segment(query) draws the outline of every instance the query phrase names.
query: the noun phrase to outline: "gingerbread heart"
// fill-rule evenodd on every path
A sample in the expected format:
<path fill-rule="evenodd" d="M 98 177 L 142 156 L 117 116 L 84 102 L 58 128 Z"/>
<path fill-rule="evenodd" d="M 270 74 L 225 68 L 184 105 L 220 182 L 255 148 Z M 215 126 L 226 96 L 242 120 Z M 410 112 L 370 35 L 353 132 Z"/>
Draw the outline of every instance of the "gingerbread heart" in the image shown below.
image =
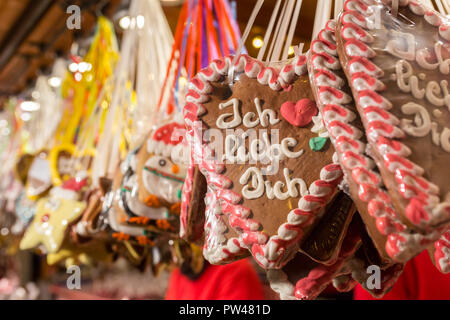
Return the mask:
<path fill-rule="evenodd" d="M 313 117 L 317 115 L 318 111 L 315 102 L 309 99 L 302 99 L 295 103 L 289 101 L 284 103 L 280 108 L 280 112 L 284 119 L 293 125 L 299 127 L 303 127 L 311 123 Z"/>
<path fill-rule="evenodd" d="M 249 249 L 259 264 L 266 268 L 279 268 L 296 254 L 298 247 L 315 225 L 327 205 L 336 196 L 336 186 L 342 178 L 341 168 L 332 161 L 334 150 L 328 146 L 320 152 L 311 151 L 308 141 L 317 135 L 311 131 L 314 126 L 312 122 L 303 127 L 297 127 L 284 118 L 281 109 L 286 102 L 308 100 L 307 107 L 313 99 L 306 70 L 306 57 L 300 56 L 284 64 L 281 68 L 267 67 L 255 59 L 242 54 L 233 67 L 231 57 L 214 61 L 191 81 L 184 111 L 189 140 L 194 151 L 193 160 L 205 177 L 209 192 L 206 197 L 205 247 L 204 255 L 212 263 L 225 263 L 246 255 L 245 251 Z M 231 85 L 228 76 L 232 66 L 237 79 Z M 309 118 L 314 114 L 309 106 L 304 114 Z"/>
<path fill-rule="evenodd" d="M 379 201 L 368 206 L 387 238 L 386 252 L 397 261 L 406 261 L 439 238 L 450 222 L 450 169 L 447 164 L 450 160 L 450 98 L 448 88 L 450 53 L 449 45 L 450 35 L 448 26 L 450 21 L 417 1 L 401 1 L 397 16 L 392 15 L 389 1 L 347 1 L 336 28 L 337 49 L 342 66 L 351 88 L 367 139 L 370 153 L 380 173 L 374 175 L 369 172 L 353 173 L 357 180 L 369 179 L 372 183 L 366 184 L 363 197 L 373 198 L 375 193 L 380 196 Z M 386 198 L 386 193 L 381 194 L 379 186 L 382 179 L 391 199 Z"/>
<path fill-rule="evenodd" d="M 150 239 L 160 233 L 166 233 L 174 237 L 179 230 L 179 215 L 181 203 L 177 201 L 181 198 L 181 188 L 184 182 L 184 175 L 186 171 L 186 166 L 182 159 L 185 155 L 180 137 L 168 147 L 166 142 L 170 142 L 174 130 L 183 128 L 178 123 L 172 122 L 168 125 L 164 125 L 151 134 L 151 137 L 157 137 L 158 141 L 150 140 L 138 149 L 130 152 L 126 160 L 121 165 L 114 178 L 112 189 L 114 194 L 113 206 L 108 211 L 110 225 L 113 230 L 113 237 L 120 240 L 132 240 L 141 245 L 153 246 L 154 241 Z M 154 148 L 150 154 L 148 144 L 152 144 Z M 144 196 L 139 198 L 139 190 Z M 165 137 L 159 136 L 164 133 Z M 153 145 L 156 141 L 157 145 Z"/>
<path fill-rule="evenodd" d="M 434 264 L 438 270 L 445 274 L 450 272 L 450 230 L 447 230 L 434 245 L 428 249 L 431 257 Z"/>

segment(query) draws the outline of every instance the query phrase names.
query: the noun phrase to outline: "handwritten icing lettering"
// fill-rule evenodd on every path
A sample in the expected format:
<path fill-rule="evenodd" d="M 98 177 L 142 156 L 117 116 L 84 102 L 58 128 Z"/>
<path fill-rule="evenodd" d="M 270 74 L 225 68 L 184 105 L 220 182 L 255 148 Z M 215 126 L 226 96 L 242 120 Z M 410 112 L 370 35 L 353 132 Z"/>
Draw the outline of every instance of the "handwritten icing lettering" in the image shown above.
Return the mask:
<path fill-rule="evenodd" d="M 392 30 L 391 33 L 394 39 L 388 41 L 385 48 L 389 53 L 393 55 L 407 60 L 414 61 L 415 57 L 415 36 L 409 33 L 405 33 L 394 30 Z M 406 45 L 406 50 L 403 49 L 404 45 Z"/>
<path fill-rule="evenodd" d="M 232 99 L 224 103 L 220 103 L 219 105 L 219 109 L 222 110 L 228 107 L 232 106 L 233 108 L 233 113 L 224 113 L 220 115 L 217 119 L 216 124 L 220 129 L 227 129 L 234 128 L 241 124 L 242 119 L 239 110 L 239 100 L 235 98 Z M 227 121 L 224 120 L 228 118 L 232 116 L 233 116 L 233 120 L 227 122 Z"/>
<path fill-rule="evenodd" d="M 276 198 L 280 200 L 285 200 L 289 198 L 294 198 L 300 196 L 304 196 L 309 194 L 305 181 L 299 178 L 291 178 L 290 173 L 288 168 L 284 168 L 283 171 L 285 182 L 277 181 L 273 184 L 269 181 L 264 181 L 263 175 L 260 169 L 254 167 L 250 167 L 244 172 L 239 181 L 243 186 L 242 195 L 247 199 L 254 199 L 262 197 L 265 192 L 268 199 L 272 199 Z"/>
<path fill-rule="evenodd" d="M 426 109 L 422 106 L 412 102 L 404 104 L 401 108 L 402 112 L 407 115 L 415 115 L 414 125 L 412 120 L 406 119 L 401 119 L 401 128 L 408 134 L 415 137 L 423 137 L 429 134 L 431 127 L 431 120 L 429 115 Z"/>
<path fill-rule="evenodd" d="M 278 119 L 275 111 L 271 109 L 262 109 L 261 104 L 261 100 L 255 97 L 254 102 L 257 114 L 253 112 L 247 112 L 243 118 L 240 112 L 239 107 L 239 100 L 236 98 L 232 98 L 232 99 L 224 103 L 219 104 L 219 109 L 222 110 L 231 106 L 233 107 L 233 113 L 224 113 L 220 115 L 217 119 L 216 124 L 218 128 L 223 129 L 231 129 L 236 127 L 242 124 L 248 128 L 253 128 L 260 124 L 262 127 L 266 127 L 277 124 L 280 120 Z M 232 116 L 234 118 L 229 121 L 225 121 Z"/>
<path fill-rule="evenodd" d="M 241 130 L 232 133 L 228 133 L 225 139 L 225 152 L 222 157 L 222 161 L 228 161 L 231 163 L 238 163 L 242 164 L 248 162 L 253 163 L 260 162 L 264 164 L 271 163 L 286 158 L 298 158 L 303 154 L 304 150 L 302 149 L 295 151 L 292 150 L 298 143 L 296 139 L 289 137 L 282 139 L 281 143 L 276 143 L 279 141 L 277 132 L 272 132 L 272 143 L 267 131 L 260 131 L 260 138 L 257 138 L 256 131 L 252 130 L 243 131 Z M 246 144 L 247 139 L 248 141 L 249 151 L 247 151 Z"/>
<path fill-rule="evenodd" d="M 275 110 L 270 109 L 266 109 L 262 110 L 260 98 L 255 98 L 254 101 L 258 116 L 255 120 L 250 120 L 256 117 L 255 112 L 249 112 L 244 116 L 243 123 L 247 128 L 252 128 L 260 124 L 264 127 L 268 127 L 268 125 L 274 125 L 281 121 L 277 118 Z"/>
<path fill-rule="evenodd" d="M 243 141 L 247 137 L 247 133 L 243 132 L 241 136 L 233 134 L 228 134 L 225 138 L 225 153 L 223 156 L 223 160 L 227 160 L 231 163 L 244 163 L 249 160 L 249 156 L 246 151 Z"/>
<path fill-rule="evenodd" d="M 436 42 L 434 46 L 434 53 L 436 57 L 437 63 L 431 63 L 427 61 L 431 55 L 427 49 L 425 48 L 418 50 L 416 54 L 416 62 L 423 68 L 429 70 L 434 70 L 438 68 L 441 73 L 445 75 L 449 74 L 450 64 L 450 59 L 444 59 L 442 55 L 442 45 L 440 42 Z"/>
<path fill-rule="evenodd" d="M 441 146 L 445 151 L 450 153 L 450 129 L 446 128 L 445 127 L 443 131 L 441 134 L 440 143 L 441 141 Z"/>
<path fill-rule="evenodd" d="M 219 110 L 232 109 L 232 111 L 221 114 L 216 121 L 217 128 L 226 130 L 224 153 L 221 157 L 223 161 L 242 164 L 259 162 L 265 164 L 271 164 L 266 168 L 249 167 L 242 175 L 238 181 L 243 185 L 242 192 L 243 197 L 247 199 L 257 199 L 266 194 L 268 199 L 275 199 L 284 200 L 306 195 L 308 191 L 305 181 L 299 178 L 291 178 L 289 168 L 283 168 L 284 181 L 269 182 L 264 180 L 264 176 L 273 171 L 275 163 L 278 170 L 278 161 L 285 158 L 298 158 L 304 153 L 304 149 L 294 150 L 298 143 L 296 139 L 291 137 L 286 137 L 279 142 L 278 130 L 271 130 L 270 139 L 266 128 L 259 130 L 259 138 L 254 128 L 259 125 L 265 128 L 280 122 L 276 112 L 270 108 L 263 109 L 259 98 L 254 99 L 255 112 L 249 111 L 243 115 L 240 109 L 240 100 L 233 98 L 226 102 L 219 104 Z M 245 126 L 248 130 L 234 129 L 241 125 Z"/>
<path fill-rule="evenodd" d="M 413 74 L 413 70 L 412 66 L 406 60 L 401 60 L 396 63 L 395 70 L 396 68 L 396 74 L 397 84 L 401 91 L 409 93 L 410 91 L 414 97 L 418 99 L 424 98 L 425 94 L 425 89 L 419 89 L 418 85 L 419 81 L 418 77 Z"/>
<path fill-rule="evenodd" d="M 450 130 L 446 126 L 440 134 L 438 128 L 438 124 L 431 120 L 429 113 L 424 107 L 418 104 L 413 102 L 409 102 L 401 106 L 401 110 L 405 115 L 414 115 L 414 120 L 406 119 L 402 119 L 400 125 L 402 130 L 406 132 L 409 135 L 416 137 L 424 137 L 428 135 L 431 130 L 431 136 L 433 144 L 442 147 L 443 150 L 450 153 Z"/>
<path fill-rule="evenodd" d="M 425 97 L 430 103 L 438 107 L 447 106 L 450 112 L 450 97 L 447 80 L 443 80 L 438 83 L 437 81 L 428 81 L 425 89 L 419 87 L 419 78 L 413 74 L 413 69 L 410 63 L 405 60 L 399 60 L 396 64 L 395 68 L 396 72 L 395 77 L 397 80 L 397 85 L 403 92 L 410 93 L 417 99 L 421 99 Z"/>
<path fill-rule="evenodd" d="M 434 70 L 438 69 L 442 74 L 447 75 L 450 73 L 450 59 L 444 59 L 441 51 L 446 50 L 443 46 L 441 42 L 437 41 L 433 47 L 434 58 L 432 52 L 431 54 L 427 48 L 416 49 L 416 41 L 414 35 L 409 33 L 404 33 L 394 30 L 390 32 L 393 38 L 386 43 L 385 50 L 391 54 L 404 60 L 415 61 L 423 68 L 429 70 Z M 435 58 L 437 62 L 429 62 L 429 60 Z"/>

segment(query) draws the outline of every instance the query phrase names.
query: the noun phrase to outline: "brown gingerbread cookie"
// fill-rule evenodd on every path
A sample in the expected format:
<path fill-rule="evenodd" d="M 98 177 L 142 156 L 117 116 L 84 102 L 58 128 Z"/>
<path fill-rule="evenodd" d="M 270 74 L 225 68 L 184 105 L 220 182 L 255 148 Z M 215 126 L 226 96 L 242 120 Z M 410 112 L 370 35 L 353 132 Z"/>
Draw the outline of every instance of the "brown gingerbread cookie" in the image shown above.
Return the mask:
<path fill-rule="evenodd" d="M 313 127 L 312 119 L 317 113 L 306 70 L 306 56 L 298 56 L 294 59 L 268 68 L 255 59 L 242 54 L 231 69 L 232 57 L 215 61 L 191 80 L 184 110 L 189 139 L 194 151 L 194 162 L 205 177 L 208 187 L 205 244 L 205 257 L 212 263 L 223 263 L 242 256 L 245 250 L 249 249 L 259 264 L 266 268 L 280 268 L 296 254 L 302 242 L 323 214 L 326 207 L 336 194 L 336 187 L 342 177 L 342 170 L 332 160 L 334 151 L 329 143 L 321 151 L 312 151 L 309 146 L 309 140 L 317 135 L 311 131 Z M 234 73 L 234 82 L 230 79 L 229 74 Z"/>
<path fill-rule="evenodd" d="M 267 276 L 272 289 L 279 294 L 281 299 L 291 299 L 312 300 L 318 297 L 321 292 L 337 277 L 345 274 L 345 265 L 353 256 L 361 244 L 360 234 L 359 231 L 362 226 L 357 218 L 350 225 L 348 230 L 341 228 L 339 234 L 343 239 L 342 246 L 337 249 L 338 254 L 331 264 L 325 265 L 313 260 L 304 254 L 299 253 L 281 269 L 273 269 L 267 271 Z M 348 285 L 348 290 L 352 289 L 354 282 L 352 285 Z"/>
<path fill-rule="evenodd" d="M 308 57 L 308 66 L 312 88 L 326 128 L 330 138 L 334 146 L 344 173 L 346 186 L 361 214 L 367 229 L 385 263 L 390 263 L 392 259 L 388 255 L 385 250 L 386 238 L 391 232 L 403 232 L 406 228 L 396 217 L 396 213 L 391 204 L 390 196 L 387 192 L 374 161 L 366 151 L 367 141 L 361 120 L 356 110 L 346 78 L 339 61 L 335 37 L 335 29 L 336 25 L 334 21 L 329 21 L 324 29 L 320 31 L 317 38 L 312 42 Z"/>
<path fill-rule="evenodd" d="M 374 296 L 380 298 L 391 289 L 403 270 L 403 264 L 380 265 L 382 261 L 366 232 L 362 221 L 359 215 L 355 215 L 349 227 L 340 233 L 343 239 L 342 246 L 337 248 L 338 253 L 337 258 L 330 264 L 321 264 L 300 253 L 284 267 L 279 270 L 268 270 L 267 275 L 272 289 L 278 293 L 282 299 L 305 299 L 309 300 L 317 298 L 326 287 L 331 284 L 340 292 L 350 291 L 358 282 Z"/>
<path fill-rule="evenodd" d="M 382 197 L 372 208 L 378 225 L 384 223 L 387 228 L 386 252 L 396 261 L 406 261 L 439 238 L 450 222 L 450 169 L 447 164 L 450 160 L 450 98 L 448 88 L 450 55 L 449 44 L 450 35 L 449 20 L 416 1 L 399 1 L 398 15 L 391 13 L 390 1 L 355 0 L 347 1 L 336 28 L 337 51 L 356 103 L 368 141 L 368 151 L 376 163 L 391 200 Z M 358 177 L 378 180 L 380 176 L 373 176 L 363 173 Z M 374 187 L 365 190 L 372 196 L 380 191 Z M 393 221 L 394 212 L 398 213 Z"/>
<path fill-rule="evenodd" d="M 182 192 L 182 200 L 180 216 L 180 237 L 189 242 L 202 244 L 204 237 L 205 211 L 205 199 L 207 188 L 207 184 L 197 165 L 191 164 L 188 169 Z"/>
<path fill-rule="evenodd" d="M 305 254 L 311 259 L 319 263 L 326 265 L 333 265 L 338 259 L 338 255 L 349 226 L 356 209 L 351 198 L 341 191 L 327 207 L 323 216 L 312 231 L 304 241 L 300 247 L 300 251 Z"/>
<path fill-rule="evenodd" d="M 73 226 L 71 232 L 72 240 L 76 243 L 80 243 L 89 242 L 93 237 L 97 239 L 103 237 L 104 235 L 99 225 L 99 218 L 104 206 L 105 196 L 111 189 L 112 185 L 112 180 L 102 177 L 99 180 L 99 186 L 87 192 L 84 200 L 87 204 L 85 209 L 79 222 Z"/>

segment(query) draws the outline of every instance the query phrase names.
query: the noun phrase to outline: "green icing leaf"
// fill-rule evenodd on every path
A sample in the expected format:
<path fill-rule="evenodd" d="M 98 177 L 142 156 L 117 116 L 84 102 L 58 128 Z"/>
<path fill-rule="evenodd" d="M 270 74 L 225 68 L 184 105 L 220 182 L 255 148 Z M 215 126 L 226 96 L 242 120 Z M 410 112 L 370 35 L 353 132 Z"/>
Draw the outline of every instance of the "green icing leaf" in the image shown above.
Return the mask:
<path fill-rule="evenodd" d="M 314 137 L 309 140 L 309 145 L 312 151 L 320 151 L 325 145 L 327 141 L 327 138 L 319 137 Z"/>

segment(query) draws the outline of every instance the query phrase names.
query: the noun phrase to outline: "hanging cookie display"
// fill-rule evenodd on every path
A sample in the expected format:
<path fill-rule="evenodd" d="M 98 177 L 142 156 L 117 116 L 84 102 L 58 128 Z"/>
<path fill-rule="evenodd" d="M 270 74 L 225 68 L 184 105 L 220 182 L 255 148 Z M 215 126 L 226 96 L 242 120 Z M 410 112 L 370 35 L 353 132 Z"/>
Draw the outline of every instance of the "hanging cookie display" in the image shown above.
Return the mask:
<path fill-rule="evenodd" d="M 383 181 L 392 202 L 385 197 L 369 208 L 379 225 L 387 234 L 386 251 L 390 257 L 397 261 L 406 261 L 440 238 L 450 221 L 450 186 L 447 178 L 450 173 L 447 165 L 450 160 L 450 129 L 448 125 L 450 118 L 450 103 L 448 87 L 450 55 L 449 44 L 449 20 L 416 1 L 398 1 L 398 13 L 391 9 L 390 1 L 347 1 L 336 28 L 337 51 L 355 100 L 356 106 L 367 137 L 370 154 L 381 175 L 357 175 L 375 181 Z M 374 194 L 380 190 L 368 188 L 366 192 Z M 405 231 L 405 225 L 409 232 L 402 233 L 397 231 Z"/>
<path fill-rule="evenodd" d="M 209 189 L 206 201 L 207 211 L 205 230 L 210 233 L 204 236 L 211 240 L 205 244 L 204 256 L 212 263 L 224 263 L 241 256 L 244 249 L 249 249 L 259 264 L 266 268 L 280 268 L 296 254 L 301 243 L 312 229 L 336 194 L 336 187 L 342 177 L 340 166 L 333 162 L 333 150 L 329 143 L 315 151 L 310 148 L 309 141 L 317 135 L 310 130 L 314 127 L 312 119 L 318 113 L 308 79 L 305 56 L 299 55 L 292 60 L 269 67 L 247 55 L 242 55 L 233 63 L 232 57 L 214 61 L 191 80 L 184 110 L 189 140 L 192 145 L 195 163 L 205 177 Z"/>
<path fill-rule="evenodd" d="M 137 225 L 149 230 L 168 232 L 174 234 L 179 231 L 179 218 L 182 189 L 186 174 L 189 155 L 189 150 L 183 141 L 185 131 L 184 126 L 173 121 L 159 127 L 150 134 L 150 138 L 137 150 L 130 153 L 128 161 L 122 164 L 122 172 L 116 175 L 113 187 L 116 193 L 116 205 L 115 209 L 119 215 L 119 220 L 129 225 Z"/>

